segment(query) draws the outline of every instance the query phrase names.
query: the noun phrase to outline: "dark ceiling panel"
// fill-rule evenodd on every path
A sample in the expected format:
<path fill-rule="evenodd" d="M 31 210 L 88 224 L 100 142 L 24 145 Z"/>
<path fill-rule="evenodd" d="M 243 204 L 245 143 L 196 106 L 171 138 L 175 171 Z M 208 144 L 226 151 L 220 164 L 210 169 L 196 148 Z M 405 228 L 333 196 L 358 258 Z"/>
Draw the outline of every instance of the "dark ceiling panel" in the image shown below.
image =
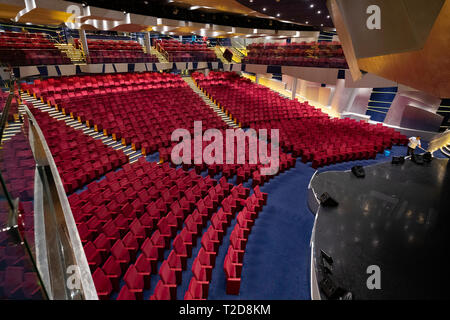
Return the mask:
<path fill-rule="evenodd" d="M 83 3 L 91 6 L 114 10 L 124 11 L 132 13 L 171 19 L 230 26 L 248 28 L 279 30 L 310 31 L 319 30 L 316 24 L 304 25 L 300 25 L 296 23 L 284 23 L 275 19 L 267 19 L 224 12 L 212 12 L 200 9 L 196 10 L 190 10 L 186 4 L 182 5 L 166 0 L 71 0 L 72 2 Z M 292 0 L 292 2 L 298 2 L 302 0 Z M 272 0 L 274 4 L 277 0 Z M 320 23 L 317 25 L 320 27 Z"/>
<path fill-rule="evenodd" d="M 333 27 L 333 23 L 326 4 L 326 0 L 235 0 L 240 3 L 256 11 L 278 19 L 291 21 L 297 23 L 305 24 L 320 27 L 323 25 L 325 27 Z"/>

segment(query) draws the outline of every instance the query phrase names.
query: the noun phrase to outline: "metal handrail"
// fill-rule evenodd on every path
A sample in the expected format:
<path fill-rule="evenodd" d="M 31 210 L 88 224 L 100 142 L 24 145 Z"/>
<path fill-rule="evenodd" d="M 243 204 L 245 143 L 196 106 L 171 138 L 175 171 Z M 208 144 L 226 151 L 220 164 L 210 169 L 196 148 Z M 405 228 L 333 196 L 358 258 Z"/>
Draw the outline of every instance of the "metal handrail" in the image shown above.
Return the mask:
<path fill-rule="evenodd" d="M 23 105 L 26 120 L 29 125 L 29 133 L 33 154 L 35 158 L 40 179 L 35 187 L 35 193 L 41 194 L 42 208 L 36 207 L 35 211 L 37 228 L 45 231 L 36 245 L 40 249 L 37 258 L 38 266 L 48 271 L 49 277 L 46 284 L 50 298 L 55 299 L 66 299 L 71 300 L 75 299 L 98 300 L 97 294 L 88 263 L 64 187 L 54 160 L 43 134 L 35 118 L 27 106 Z M 81 287 L 69 287 L 70 275 L 69 269 L 75 273 Z"/>

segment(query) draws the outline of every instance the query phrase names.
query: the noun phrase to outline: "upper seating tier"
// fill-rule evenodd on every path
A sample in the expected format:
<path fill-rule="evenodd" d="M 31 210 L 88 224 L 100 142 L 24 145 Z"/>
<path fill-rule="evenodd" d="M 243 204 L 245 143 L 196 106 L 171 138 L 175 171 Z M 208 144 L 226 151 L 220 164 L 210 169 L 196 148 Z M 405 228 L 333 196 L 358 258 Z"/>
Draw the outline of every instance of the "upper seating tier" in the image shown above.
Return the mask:
<path fill-rule="evenodd" d="M 217 57 L 213 51 L 208 48 L 205 43 L 201 44 L 196 43 L 194 44 L 186 43 L 182 43 L 178 41 L 174 40 L 156 40 L 156 46 L 157 50 L 167 57 L 168 62 L 186 62 L 209 61 L 216 61 Z"/>
<path fill-rule="evenodd" d="M 309 43 L 303 42 L 301 43 L 280 44 L 272 43 L 262 43 L 252 44 L 247 47 L 248 51 L 248 56 L 243 59 L 243 63 L 255 64 L 278 65 L 312 67 L 341 68 L 348 68 L 341 45 L 337 42 L 311 42 Z"/>
<path fill-rule="evenodd" d="M 8 31 L 6 32 L 0 32 L 0 58 L 1 62 L 13 66 L 44 65 L 70 64 L 71 60 L 65 54 L 55 47 L 56 42 L 48 38 L 45 34 L 35 33 L 13 32 Z"/>

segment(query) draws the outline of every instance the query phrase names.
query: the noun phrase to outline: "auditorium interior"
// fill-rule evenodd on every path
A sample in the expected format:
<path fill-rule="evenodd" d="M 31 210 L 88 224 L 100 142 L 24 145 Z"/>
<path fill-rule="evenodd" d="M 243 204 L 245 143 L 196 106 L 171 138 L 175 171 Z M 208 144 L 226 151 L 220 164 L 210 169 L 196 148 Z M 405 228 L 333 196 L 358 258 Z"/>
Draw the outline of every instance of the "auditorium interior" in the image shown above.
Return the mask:
<path fill-rule="evenodd" d="M 450 49 L 450 0 L 91 0 L 0 0 L 0 300 L 405 300 L 450 298 L 450 276 L 442 262 L 450 251 Z"/>

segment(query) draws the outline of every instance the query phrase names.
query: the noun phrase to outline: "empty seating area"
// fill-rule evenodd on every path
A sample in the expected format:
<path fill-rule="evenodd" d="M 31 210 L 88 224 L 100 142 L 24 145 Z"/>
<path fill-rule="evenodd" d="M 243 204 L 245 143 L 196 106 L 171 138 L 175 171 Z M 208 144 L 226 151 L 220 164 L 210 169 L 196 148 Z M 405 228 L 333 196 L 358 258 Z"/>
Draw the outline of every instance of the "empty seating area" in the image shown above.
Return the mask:
<path fill-rule="evenodd" d="M 247 240 L 254 222 L 266 201 L 267 201 L 267 194 L 261 193 L 259 187 L 255 188 L 251 196 L 249 195 L 250 190 L 241 185 L 233 187 L 231 194 L 221 203 L 221 207 L 211 218 L 211 224 L 201 239 L 201 247 L 193 262 L 192 269 L 192 275 L 188 289 L 184 296 L 184 300 L 204 300 L 208 298 L 209 286 L 212 280 L 211 274 L 216 265 L 216 258 L 226 232 L 237 212 L 237 221 L 230 237 L 230 243 L 224 263 L 224 270 L 226 278 L 226 294 L 239 294 L 240 281 L 245 244 Z"/>
<path fill-rule="evenodd" d="M 27 33 L 6 31 L 8 32 L 0 32 L 0 59 L 1 63 L 13 66 L 49 65 L 70 64 L 71 60 L 65 54 L 55 47 L 55 42 L 44 34 L 36 33 Z"/>
<path fill-rule="evenodd" d="M 89 55 L 88 62 L 93 64 L 102 63 L 151 63 L 158 62 L 157 57 L 149 53 L 145 53 L 141 45 L 137 41 L 115 40 L 101 40 L 87 39 Z M 80 39 L 75 39 L 75 44 L 77 48 L 81 47 Z"/>
<path fill-rule="evenodd" d="M 230 236 L 230 242 L 223 266 L 226 278 L 226 294 L 238 295 L 240 290 L 241 277 L 244 260 L 244 256 L 247 242 L 253 226 L 262 208 L 267 202 L 268 194 L 261 192 L 258 186 L 253 189 L 254 190 L 253 194 L 245 201 L 245 205 L 241 212 L 240 211 L 237 217 L 237 222 Z"/>
<path fill-rule="evenodd" d="M 0 233 L 0 300 L 11 299 L 16 299 L 20 300 L 25 299 L 41 300 L 43 297 L 36 273 L 33 271 L 31 263 L 26 257 L 23 246 L 9 243 L 7 241 L 3 236 L 4 233 Z"/>
<path fill-rule="evenodd" d="M 128 73 L 126 74 L 102 75 L 79 77 L 69 77 L 36 81 L 31 85 L 22 87 L 38 98 L 42 97 L 45 101 L 57 106 L 58 110 L 70 115 L 98 131 L 108 135 L 112 135 L 113 139 L 120 141 L 125 145 L 131 145 L 135 151 L 141 149 L 143 154 L 147 155 L 157 151 L 161 148 L 169 146 L 172 132 L 179 127 L 193 131 L 193 123 L 197 120 L 202 121 L 204 130 L 211 128 L 225 128 L 226 124 L 195 94 L 180 76 L 166 73 Z"/>
<path fill-rule="evenodd" d="M 193 74 L 194 79 L 199 87 L 211 97 L 215 103 L 245 127 L 250 127 L 256 129 L 278 129 L 280 134 L 280 145 L 285 152 L 290 152 L 295 157 L 302 157 L 303 162 L 311 162 L 314 168 L 345 161 L 374 158 L 377 152 L 381 152 L 395 144 L 405 145 L 407 141 L 406 137 L 393 129 L 380 125 L 373 125 L 348 119 L 331 119 L 325 114 L 306 103 L 289 100 L 266 88 L 258 85 L 233 73 L 211 72 L 208 77 L 197 73 Z"/>
<path fill-rule="evenodd" d="M 216 61 L 217 57 L 214 51 L 210 50 L 205 43 L 201 44 L 197 43 L 193 44 L 187 43 L 182 43 L 176 40 L 156 40 L 156 48 L 160 53 L 164 55 L 169 62 L 186 62 L 209 61 Z"/>
<path fill-rule="evenodd" d="M 179 271 L 185 264 L 187 255 L 185 246 L 200 232 L 202 224 L 207 221 L 222 199 L 230 193 L 231 187 L 225 180 L 217 181 L 199 176 L 193 171 L 187 172 L 181 169 L 171 168 L 168 164 L 158 165 L 141 158 L 136 163 L 123 165 L 123 170 L 108 173 L 103 181 L 89 183 L 85 191 L 68 197 L 100 299 L 108 299 L 115 296 L 119 299 L 142 299 L 144 291 L 154 289 L 154 299 L 166 298 L 159 290 L 167 290 L 172 298 L 180 277 Z M 150 278 L 159 273 L 163 283 L 154 288 L 150 288 Z M 174 248 L 165 262 L 165 250 Z"/>
<path fill-rule="evenodd" d="M 207 170 L 209 176 L 213 177 L 219 175 L 228 179 L 232 178 L 236 176 L 236 184 L 247 182 L 251 179 L 254 185 L 262 185 L 278 174 L 283 172 L 295 166 L 295 160 L 291 155 L 286 154 L 279 150 L 279 170 L 273 175 L 261 175 L 261 170 L 270 166 L 267 164 L 263 164 L 257 159 L 251 160 L 249 149 L 258 145 L 256 136 L 253 142 L 246 138 L 242 146 L 237 144 L 234 145 L 233 155 L 234 159 L 232 163 L 227 163 L 226 140 L 224 139 L 222 146 L 222 159 L 215 155 L 216 163 L 212 164 L 206 163 L 204 158 L 201 164 L 195 163 L 195 159 L 194 152 L 191 152 L 190 159 L 190 164 L 183 162 L 182 166 L 186 170 L 194 168 L 198 174 Z M 164 161 L 174 161 L 171 157 L 173 148 L 178 144 L 174 141 L 170 146 L 159 150 L 160 158 Z M 267 147 L 269 158 L 274 150 L 273 145 L 269 143 Z M 210 144 L 210 142 L 203 141 L 202 146 L 204 151 Z M 221 130 L 222 136 L 226 138 L 226 130 Z M 191 140 L 191 150 L 194 150 L 194 140 Z M 178 156 L 183 157 L 182 151 Z"/>
<path fill-rule="evenodd" d="M 13 198 L 19 198 L 23 201 L 31 201 L 34 196 L 34 185 L 35 161 L 28 141 L 24 134 L 18 134 L 2 145 L 0 152 L 0 171 L 6 185 L 7 189 Z"/>
<path fill-rule="evenodd" d="M 74 129 L 66 125 L 64 121 L 59 121 L 53 118 L 47 113 L 28 105 L 37 121 L 44 135 L 54 159 L 63 183 L 66 193 L 70 194 L 90 182 L 100 178 L 106 173 L 115 169 L 128 162 L 128 157 L 124 154 L 122 150 L 115 150 L 107 146 L 101 141 L 84 134 L 82 131 Z"/>
<path fill-rule="evenodd" d="M 198 200 L 196 209 L 185 219 L 184 226 L 179 234 L 177 234 L 172 243 L 172 250 L 167 259 L 163 261 L 159 269 L 160 279 L 155 288 L 150 300 L 174 300 L 177 296 L 177 290 L 182 281 L 182 272 L 187 270 L 188 261 L 192 260 L 192 253 L 200 239 L 200 249 L 192 264 L 191 271 L 192 274 L 191 281 L 196 281 L 196 285 L 195 292 L 199 289 L 203 294 L 207 295 L 209 284 L 211 280 L 211 272 L 214 267 L 216 255 L 225 232 L 234 217 L 237 207 L 241 208 L 241 201 L 248 195 L 249 189 L 244 188 L 242 185 L 232 187 L 222 178 L 214 189 L 215 194 L 211 194 L 212 188 L 208 192 L 210 199 Z M 189 290 L 185 294 L 184 299 L 191 299 L 188 294 Z"/>
<path fill-rule="evenodd" d="M 18 119 L 18 104 L 17 99 L 18 98 L 14 97 L 11 102 L 9 109 L 9 112 L 7 120 L 8 122 L 12 122 Z M 2 113 L 9 95 L 9 91 L 1 91 L 0 89 L 0 113 Z"/>
<path fill-rule="evenodd" d="M 276 65 L 311 67 L 334 68 L 348 68 L 341 44 L 337 42 L 312 42 L 308 43 L 304 42 L 302 43 L 286 43 L 282 44 L 270 43 L 260 43 L 252 44 L 247 47 L 248 51 L 248 56 L 243 59 L 243 63 L 255 64 Z"/>

